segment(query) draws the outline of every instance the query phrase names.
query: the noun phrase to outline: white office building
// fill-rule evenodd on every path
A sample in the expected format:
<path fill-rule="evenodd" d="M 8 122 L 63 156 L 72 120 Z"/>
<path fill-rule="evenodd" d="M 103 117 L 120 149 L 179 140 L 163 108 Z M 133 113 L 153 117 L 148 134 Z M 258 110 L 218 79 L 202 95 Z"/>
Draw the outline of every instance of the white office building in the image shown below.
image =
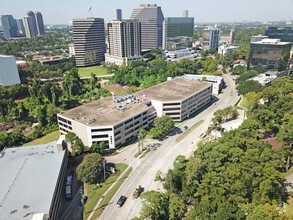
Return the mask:
<path fill-rule="evenodd" d="M 19 73 L 16 65 L 16 61 L 14 56 L 10 56 L 0 55 L 0 86 L 9 86 L 18 84 L 22 83 L 20 81 Z"/>

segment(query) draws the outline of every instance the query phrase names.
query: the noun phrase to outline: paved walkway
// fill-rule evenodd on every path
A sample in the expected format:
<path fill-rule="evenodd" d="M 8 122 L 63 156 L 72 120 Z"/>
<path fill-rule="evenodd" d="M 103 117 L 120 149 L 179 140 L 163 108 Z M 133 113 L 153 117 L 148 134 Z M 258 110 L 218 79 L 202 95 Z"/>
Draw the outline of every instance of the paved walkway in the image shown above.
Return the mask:
<path fill-rule="evenodd" d="M 126 170 L 122 173 L 121 173 L 119 177 L 107 190 L 101 197 L 94 208 L 91 213 L 87 219 L 88 220 L 90 220 L 93 216 L 95 212 L 95 210 L 97 210 L 99 208 L 100 204 L 107 193 L 113 188 L 116 183 L 117 182 L 122 178 L 124 174 L 131 166 L 128 166 Z"/>
<path fill-rule="evenodd" d="M 291 174 L 287 177 L 286 178 L 285 185 L 288 192 L 289 192 L 293 191 L 293 187 L 292 189 L 293 185 L 293 174 Z"/>

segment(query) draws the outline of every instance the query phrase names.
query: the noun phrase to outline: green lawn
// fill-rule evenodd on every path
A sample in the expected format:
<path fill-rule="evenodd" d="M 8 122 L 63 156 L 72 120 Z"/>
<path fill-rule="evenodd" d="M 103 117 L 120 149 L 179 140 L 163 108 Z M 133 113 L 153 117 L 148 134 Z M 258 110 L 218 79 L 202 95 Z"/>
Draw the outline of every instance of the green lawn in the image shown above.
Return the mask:
<path fill-rule="evenodd" d="M 117 96 L 122 96 L 128 94 L 128 88 L 122 86 L 118 84 L 112 84 L 110 85 L 102 85 L 102 89 L 103 88 L 109 91 L 113 91 L 116 97 Z"/>
<path fill-rule="evenodd" d="M 104 198 L 100 204 L 100 206 L 95 212 L 92 218 L 93 219 L 97 219 L 102 213 L 102 212 L 109 202 L 113 196 L 120 186 L 122 184 L 132 171 L 132 167 L 130 167 L 122 177 L 119 181 L 117 181 L 111 190 L 106 194 Z"/>
<path fill-rule="evenodd" d="M 243 98 L 240 104 L 238 104 L 242 107 L 248 108 L 248 102 L 245 96 L 243 96 Z"/>
<path fill-rule="evenodd" d="M 201 120 L 199 121 L 192 126 L 193 127 L 187 128 L 189 129 L 182 134 L 176 139 L 176 142 L 180 142 L 182 140 L 195 129 L 199 126 L 205 121 L 203 120 Z"/>
<path fill-rule="evenodd" d="M 58 139 L 60 135 L 59 129 L 58 131 L 53 132 L 46 135 L 40 138 L 34 140 L 23 145 L 25 146 L 32 145 L 45 144 L 53 141 Z"/>
<path fill-rule="evenodd" d="M 88 195 L 88 199 L 85 205 L 84 210 L 84 218 L 82 219 L 87 219 L 91 212 L 96 210 L 93 210 L 97 203 L 101 197 L 113 183 L 117 180 L 120 175 L 117 175 L 113 174 L 106 180 L 106 184 L 104 183 L 100 184 L 102 187 L 95 190 L 92 189 L 97 185 L 93 184 L 88 184 L 87 189 Z M 124 171 L 128 166 L 127 164 L 119 163 L 115 164 L 116 168 L 120 170 L 120 174 L 124 172 Z M 99 207 L 96 211 L 104 209 Z M 107 196 L 109 194 L 108 192 Z"/>
<path fill-rule="evenodd" d="M 106 68 L 102 66 L 90 66 L 92 67 L 88 67 L 78 68 L 79 76 L 82 77 L 90 77 L 92 72 L 93 73 L 96 75 L 109 75 L 109 73 L 108 73 Z"/>

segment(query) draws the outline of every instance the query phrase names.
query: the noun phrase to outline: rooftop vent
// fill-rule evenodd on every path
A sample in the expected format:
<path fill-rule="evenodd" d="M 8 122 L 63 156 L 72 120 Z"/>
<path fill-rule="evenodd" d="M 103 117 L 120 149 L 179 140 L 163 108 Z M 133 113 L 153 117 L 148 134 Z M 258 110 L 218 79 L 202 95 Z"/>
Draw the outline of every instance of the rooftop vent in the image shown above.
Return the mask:
<path fill-rule="evenodd" d="M 125 108 L 125 106 L 121 105 L 119 105 L 115 107 L 119 110 L 124 110 Z"/>

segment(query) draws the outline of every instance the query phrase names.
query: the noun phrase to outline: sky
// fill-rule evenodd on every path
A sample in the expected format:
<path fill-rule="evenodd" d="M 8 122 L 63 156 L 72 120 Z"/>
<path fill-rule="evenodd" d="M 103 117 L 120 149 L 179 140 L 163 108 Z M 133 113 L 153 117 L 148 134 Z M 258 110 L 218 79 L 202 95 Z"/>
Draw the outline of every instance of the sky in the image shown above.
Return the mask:
<path fill-rule="evenodd" d="M 0 15 L 9 14 L 13 15 L 16 19 L 24 17 L 27 11 L 40 11 L 43 16 L 44 24 L 70 24 L 73 18 L 96 17 L 104 18 L 106 23 L 116 18 L 116 9 L 122 9 L 122 15 L 123 19 L 129 19 L 133 8 L 139 4 L 156 4 L 161 7 L 165 17 L 181 17 L 183 10 L 189 10 L 189 17 L 194 17 L 195 23 L 200 22 L 214 22 L 212 23 L 229 22 L 256 21 L 270 21 L 293 20 L 293 0 L 206 0 L 158 0 L 154 1 L 126 0 L 0 0 Z M 87 12 L 91 6 L 91 12 Z"/>

